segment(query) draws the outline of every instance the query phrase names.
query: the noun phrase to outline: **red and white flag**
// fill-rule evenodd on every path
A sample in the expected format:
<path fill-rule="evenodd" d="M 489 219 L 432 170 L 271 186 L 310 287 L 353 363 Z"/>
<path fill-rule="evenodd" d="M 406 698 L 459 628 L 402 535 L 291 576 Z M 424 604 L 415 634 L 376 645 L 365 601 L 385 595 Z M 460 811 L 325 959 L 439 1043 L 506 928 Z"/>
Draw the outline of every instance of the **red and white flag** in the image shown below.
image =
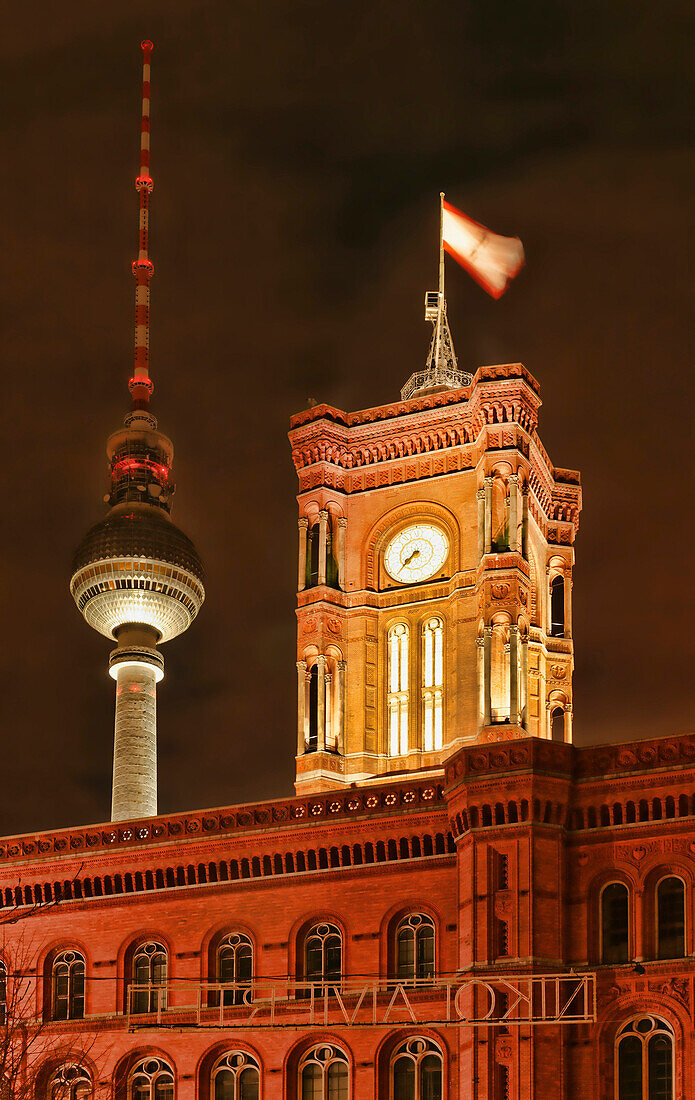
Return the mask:
<path fill-rule="evenodd" d="M 508 238 L 496 235 L 443 200 L 442 205 L 442 233 L 444 249 L 495 299 L 499 298 L 524 264 L 524 252 L 522 242 L 517 238 Z"/>

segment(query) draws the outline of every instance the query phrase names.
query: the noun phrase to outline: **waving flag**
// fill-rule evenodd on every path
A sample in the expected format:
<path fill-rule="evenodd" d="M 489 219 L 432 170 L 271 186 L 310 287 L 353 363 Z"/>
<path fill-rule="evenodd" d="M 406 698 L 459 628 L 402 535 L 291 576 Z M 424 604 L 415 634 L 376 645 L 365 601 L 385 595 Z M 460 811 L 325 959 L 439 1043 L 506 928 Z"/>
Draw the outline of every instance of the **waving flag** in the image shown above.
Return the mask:
<path fill-rule="evenodd" d="M 495 299 L 499 298 L 524 264 L 524 252 L 522 242 L 517 238 L 508 238 L 497 235 L 465 215 L 442 198 L 442 241 L 444 249 Z"/>

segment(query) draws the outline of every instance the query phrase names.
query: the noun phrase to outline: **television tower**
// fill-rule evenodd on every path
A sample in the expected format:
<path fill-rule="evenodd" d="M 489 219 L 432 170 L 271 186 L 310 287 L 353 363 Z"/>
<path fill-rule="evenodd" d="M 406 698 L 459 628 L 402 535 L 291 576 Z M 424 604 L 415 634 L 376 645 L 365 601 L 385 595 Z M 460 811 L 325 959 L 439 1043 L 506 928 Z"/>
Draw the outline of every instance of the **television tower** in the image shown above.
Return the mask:
<path fill-rule="evenodd" d="M 153 265 L 149 257 L 149 207 L 153 184 L 150 172 L 150 57 L 153 43 L 144 40 L 140 171 L 135 184 L 139 197 L 139 252 L 132 266 L 135 279 L 135 366 L 129 384 L 131 407 L 122 427 L 110 436 L 107 443 L 111 487 L 104 500 L 110 505 L 107 516 L 88 531 L 75 553 L 70 590 L 80 612 L 90 626 L 117 643 L 109 658 L 109 673 L 116 682 L 115 724 L 111 820 L 115 821 L 157 815 L 156 685 L 163 677 L 164 660 L 156 647 L 187 630 L 205 599 L 202 562 L 191 540 L 171 521 L 173 444 L 159 429 L 149 407 L 154 386 L 149 374 L 149 296 Z"/>

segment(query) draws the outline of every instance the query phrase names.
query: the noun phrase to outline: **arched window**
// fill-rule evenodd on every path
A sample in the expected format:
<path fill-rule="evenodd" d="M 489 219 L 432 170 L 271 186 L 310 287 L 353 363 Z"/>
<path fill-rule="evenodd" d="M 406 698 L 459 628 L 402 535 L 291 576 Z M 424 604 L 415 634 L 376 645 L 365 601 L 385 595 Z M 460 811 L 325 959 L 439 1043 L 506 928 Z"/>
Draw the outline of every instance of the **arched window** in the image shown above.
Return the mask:
<path fill-rule="evenodd" d="M 4 961 L 0 960 L 0 1026 L 4 1026 L 7 1021 L 7 969 Z"/>
<path fill-rule="evenodd" d="M 64 1064 L 55 1071 L 50 1079 L 47 1094 L 47 1100 L 85 1100 L 92 1095 L 92 1081 L 88 1070 L 77 1064 Z"/>
<path fill-rule="evenodd" d="M 435 930 L 433 921 L 430 917 L 420 913 L 410 913 L 401 919 L 396 930 L 396 976 L 403 981 L 411 981 L 433 977 L 435 961 Z"/>
<path fill-rule="evenodd" d="M 551 712 L 551 740 L 558 742 L 565 742 L 565 711 L 561 706 L 555 706 Z"/>
<path fill-rule="evenodd" d="M 389 751 L 391 756 L 404 755 L 408 750 L 409 673 L 409 630 L 406 624 L 401 623 L 393 625 L 389 630 L 387 638 L 388 652 L 388 690 L 387 705 L 389 720 Z"/>
<path fill-rule="evenodd" d="M 615 882 L 605 886 L 601 893 L 600 905 L 601 911 L 601 962 L 608 964 L 619 964 L 629 961 L 629 899 L 628 888 L 623 883 Z"/>
<path fill-rule="evenodd" d="M 423 721 L 422 746 L 425 751 L 440 750 L 443 744 L 443 689 L 444 683 L 443 660 L 443 620 L 438 617 L 427 619 L 423 627 L 422 650 L 422 699 Z"/>
<path fill-rule="evenodd" d="M 52 965 L 52 1019 L 57 1020 L 82 1019 L 84 1015 L 85 985 L 85 961 L 81 954 L 73 950 L 66 950 L 56 955 Z"/>
<path fill-rule="evenodd" d="M 661 959 L 682 958 L 685 954 L 685 885 L 682 879 L 676 876 L 667 876 L 658 883 L 656 891 L 657 925 L 657 957 Z"/>
<path fill-rule="evenodd" d="M 630 1021 L 619 1030 L 616 1040 L 616 1083 L 615 1094 L 616 1100 L 673 1100 L 673 1032 L 669 1025 L 657 1017 L 646 1016 Z"/>
<path fill-rule="evenodd" d="M 242 1004 L 248 999 L 247 990 L 251 988 L 253 972 L 253 946 L 248 936 L 241 933 L 231 933 L 219 942 L 216 954 L 216 982 L 223 984 L 230 984 L 234 987 L 222 990 L 222 1004 L 227 1005 Z M 215 995 L 214 1005 L 219 1005 L 219 991 Z"/>
<path fill-rule="evenodd" d="M 349 1092 L 349 1069 L 347 1057 L 340 1048 L 329 1045 L 322 1045 L 311 1049 L 302 1058 L 299 1065 L 299 1097 L 303 1100 L 348 1100 Z"/>
<path fill-rule="evenodd" d="M 216 1062 L 211 1075 L 211 1100 L 258 1100 L 260 1087 L 260 1073 L 257 1061 L 247 1053 L 240 1051 L 234 1051 L 224 1055 Z"/>
<path fill-rule="evenodd" d="M 310 529 L 307 544 L 306 588 L 312 588 L 318 586 L 318 566 L 319 552 L 320 532 L 319 521 L 317 520 Z"/>
<path fill-rule="evenodd" d="M 156 941 L 149 941 L 139 945 L 133 954 L 132 967 L 131 1013 L 157 1012 L 166 1008 L 167 980 L 167 952 L 165 947 Z"/>
<path fill-rule="evenodd" d="M 146 1058 L 136 1064 L 129 1077 L 128 1088 L 128 1100 L 174 1100 L 174 1075 L 172 1069 L 162 1058 Z"/>
<path fill-rule="evenodd" d="M 554 637 L 560 637 L 564 636 L 565 630 L 565 619 L 564 578 L 561 574 L 557 574 L 551 578 L 549 589 L 550 603 L 550 634 Z"/>
<path fill-rule="evenodd" d="M 318 746 L 318 686 L 319 682 L 318 673 L 318 664 L 314 663 L 310 669 L 308 701 L 309 709 L 309 733 L 307 751 L 316 751 Z"/>
<path fill-rule="evenodd" d="M 321 922 L 311 927 L 306 934 L 304 944 L 304 977 L 307 982 L 335 985 L 339 983 L 342 975 L 342 933 L 335 925 L 327 922 Z"/>
<path fill-rule="evenodd" d="M 390 1075 L 390 1100 L 442 1100 L 442 1058 L 440 1049 L 431 1041 L 424 1038 L 417 1037 L 407 1039 L 396 1047 L 391 1058 Z"/>

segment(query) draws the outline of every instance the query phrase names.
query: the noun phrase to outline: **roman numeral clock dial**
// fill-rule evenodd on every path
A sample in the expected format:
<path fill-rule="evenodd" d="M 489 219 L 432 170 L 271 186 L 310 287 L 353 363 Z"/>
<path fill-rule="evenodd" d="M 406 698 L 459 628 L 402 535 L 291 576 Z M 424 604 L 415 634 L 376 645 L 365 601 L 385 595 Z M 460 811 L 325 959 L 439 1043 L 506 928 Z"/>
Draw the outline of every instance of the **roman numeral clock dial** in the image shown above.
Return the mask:
<path fill-rule="evenodd" d="M 417 583 L 428 579 L 440 570 L 446 561 L 449 551 L 448 539 L 442 530 L 431 525 L 420 524 L 409 526 L 396 535 L 387 546 L 384 556 L 384 563 L 386 570 L 391 578 L 401 583 Z"/>

